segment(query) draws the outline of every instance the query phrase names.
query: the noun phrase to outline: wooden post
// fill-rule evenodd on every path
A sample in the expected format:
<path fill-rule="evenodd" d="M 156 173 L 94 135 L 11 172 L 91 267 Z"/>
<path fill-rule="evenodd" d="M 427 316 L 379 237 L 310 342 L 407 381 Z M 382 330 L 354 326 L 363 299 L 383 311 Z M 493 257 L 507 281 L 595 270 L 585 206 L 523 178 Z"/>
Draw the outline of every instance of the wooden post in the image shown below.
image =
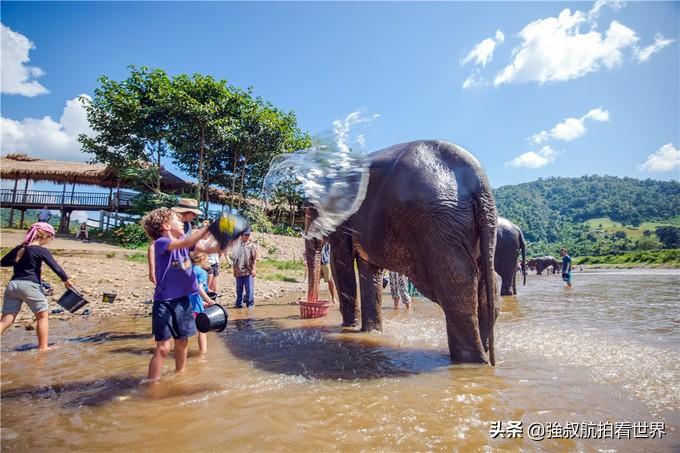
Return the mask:
<path fill-rule="evenodd" d="M 24 228 L 24 221 L 25 209 L 21 209 L 20 223 L 19 228 L 22 229 Z"/>
<path fill-rule="evenodd" d="M 23 197 L 23 203 L 25 203 L 26 202 L 28 186 L 29 182 L 29 180 L 27 177 L 25 180 L 24 194 Z M 22 213 L 22 219 L 23 217 L 23 211 Z"/>
<path fill-rule="evenodd" d="M 13 188 L 12 197 L 12 206 L 16 200 L 16 195 L 18 183 L 19 179 L 15 179 L 14 190 Z M 12 207 L 10 208 L 9 218 L 9 222 L 8 227 L 12 228 L 13 226 L 14 208 Z"/>
<path fill-rule="evenodd" d="M 62 194 L 60 213 L 61 215 L 59 230 L 60 233 L 64 233 L 65 231 L 66 214 L 65 205 L 65 200 L 66 182 L 64 182 Z"/>

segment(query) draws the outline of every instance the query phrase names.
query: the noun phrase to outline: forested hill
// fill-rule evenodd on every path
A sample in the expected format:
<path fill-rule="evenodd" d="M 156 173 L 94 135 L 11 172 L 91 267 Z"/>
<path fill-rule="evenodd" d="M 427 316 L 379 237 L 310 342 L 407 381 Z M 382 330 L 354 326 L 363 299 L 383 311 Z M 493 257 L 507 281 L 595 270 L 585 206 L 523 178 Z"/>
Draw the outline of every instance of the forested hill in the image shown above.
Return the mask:
<path fill-rule="evenodd" d="M 535 242 L 557 243 L 573 236 L 574 229 L 587 220 L 608 217 L 613 221 L 637 227 L 644 222 L 661 222 L 676 219 L 680 214 L 680 183 L 676 181 L 643 180 L 605 176 L 585 176 L 576 178 L 548 178 L 518 185 L 504 186 L 494 190 L 499 215 L 507 218 L 518 224 L 523 230 L 528 241 Z"/>

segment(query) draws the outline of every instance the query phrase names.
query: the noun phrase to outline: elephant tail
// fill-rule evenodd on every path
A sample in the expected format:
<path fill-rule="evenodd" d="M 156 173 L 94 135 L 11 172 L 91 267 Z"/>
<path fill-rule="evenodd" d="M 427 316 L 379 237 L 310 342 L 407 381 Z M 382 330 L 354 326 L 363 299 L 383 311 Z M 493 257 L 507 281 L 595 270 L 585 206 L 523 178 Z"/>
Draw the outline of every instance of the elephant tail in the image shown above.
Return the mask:
<path fill-rule="evenodd" d="M 527 273 L 526 267 L 525 250 L 525 243 L 523 235 L 524 234 L 520 231 L 519 237 L 522 259 L 521 264 L 521 268 L 523 276 L 523 284 L 525 287 L 526 283 L 526 279 Z"/>
<path fill-rule="evenodd" d="M 493 196 L 489 193 L 482 193 L 480 197 L 476 200 L 476 213 L 475 217 L 478 223 L 478 230 L 480 234 L 480 242 L 481 262 L 483 277 L 480 281 L 484 281 L 487 303 L 487 326 L 489 350 L 489 360 L 491 365 L 495 366 L 494 337 L 494 329 L 496 314 L 496 299 L 497 295 L 494 268 L 494 256 L 496 245 L 496 234 L 497 216 Z"/>

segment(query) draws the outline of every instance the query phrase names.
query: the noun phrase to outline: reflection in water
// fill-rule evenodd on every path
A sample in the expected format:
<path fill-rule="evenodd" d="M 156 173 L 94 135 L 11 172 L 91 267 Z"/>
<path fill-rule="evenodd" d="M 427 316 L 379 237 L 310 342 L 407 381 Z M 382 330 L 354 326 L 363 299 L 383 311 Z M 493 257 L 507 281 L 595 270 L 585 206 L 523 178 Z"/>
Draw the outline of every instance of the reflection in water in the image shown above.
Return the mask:
<path fill-rule="evenodd" d="M 677 445 L 680 369 L 680 308 L 676 297 L 680 272 L 575 273 L 573 290 L 565 291 L 560 277 L 531 276 L 517 297 L 502 298 L 497 327 L 497 367 L 449 365 L 444 317 L 438 305 L 416 299 L 413 313 L 385 309 L 383 333 L 342 332 L 337 311 L 322 319 L 299 320 L 297 305 L 259 306 L 253 311 L 232 311 L 227 331 L 210 335 L 208 355 L 198 357 L 196 341 L 191 338 L 188 371 L 175 375 L 168 359 L 163 380 L 155 385 L 142 385 L 153 346 L 146 319 L 79 319 L 51 323 L 51 336 L 61 347 L 48 353 L 16 350 L 17 345 L 34 342 L 34 333 L 16 330 L 2 338 L 2 449 L 15 450 L 73 449 L 78 450 L 234 450 L 416 450 L 477 451 L 490 447 L 503 450 L 636 451 L 667 451 Z M 526 439 L 489 439 L 490 422 L 522 419 L 526 427 L 530 422 L 664 421 L 668 435 L 662 439 L 616 440 L 548 439 L 539 443 Z"/>

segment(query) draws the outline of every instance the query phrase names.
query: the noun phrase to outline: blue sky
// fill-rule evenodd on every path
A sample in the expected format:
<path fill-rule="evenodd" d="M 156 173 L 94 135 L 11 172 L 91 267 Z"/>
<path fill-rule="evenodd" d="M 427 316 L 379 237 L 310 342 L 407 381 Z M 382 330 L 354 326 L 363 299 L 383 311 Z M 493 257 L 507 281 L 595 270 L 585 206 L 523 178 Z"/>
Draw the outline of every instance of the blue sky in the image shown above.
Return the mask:
<path fill-rule="evenodd" d="M 171 75 L 196 72 L 211 75 L 241 87 L 252 86 L 256 94 L 297 115 L 300 127 L 312 133 L 349 130 L 348 145 L 369 151 L 416 139 L 443 139 L 462 145 L 481 161 L 494 187 L 534 180 L 540 177 L 603 174 L 641 178 L 678 179 L 680 172 L 680 53 L 678 48 L 680 3 L 565 2 L 337 3 L 168 3 L 2 2 L 2 154 L 17 151 L 43 157 L 84 160 L 73 137 L 88 128 L 76 96 L 93 93 L 102 74 L 118 80 L 127 77 L 129 64 L 163 69 Z"/>

